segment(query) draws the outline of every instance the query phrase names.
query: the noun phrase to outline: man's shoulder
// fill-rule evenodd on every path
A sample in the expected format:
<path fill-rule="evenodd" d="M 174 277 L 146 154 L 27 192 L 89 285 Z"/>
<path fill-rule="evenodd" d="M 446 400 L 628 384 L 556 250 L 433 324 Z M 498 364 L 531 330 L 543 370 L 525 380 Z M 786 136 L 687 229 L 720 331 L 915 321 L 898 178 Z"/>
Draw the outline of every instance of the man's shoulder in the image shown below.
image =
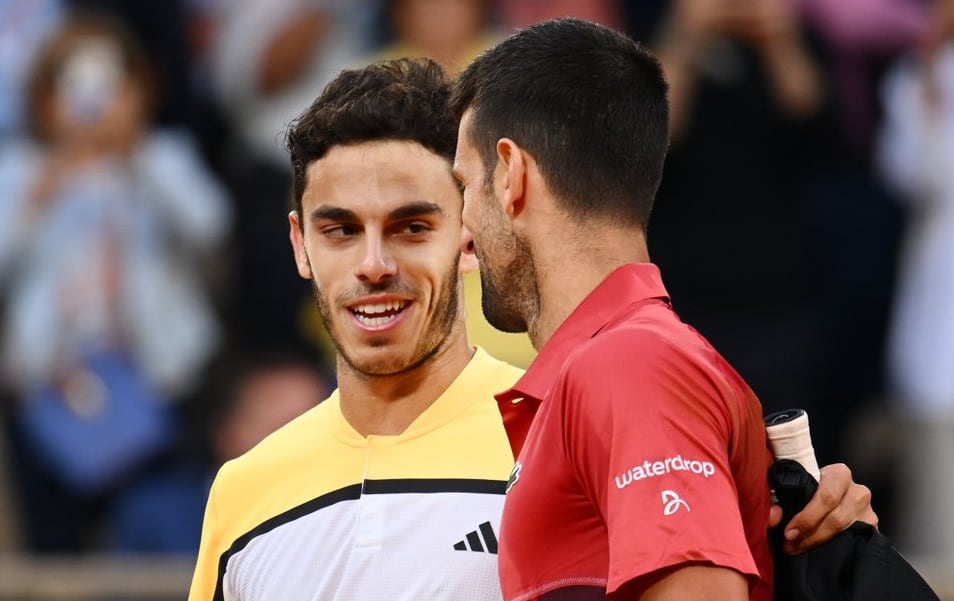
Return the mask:
<path fill-rule="evenodd" d="M 212 489 L 212 495 L 221 523 L 227 527 L 233 538 L 247 532 L 266 520 L 352 482 L 344 481 L 336 464 L 340 462 L 351 465 L 354 461 L 353 455 L 334 433 L 333 413 L 321 404 L 275 431 L 246 453 L 225 463 L 216 474 Z"/>
<path fill-rule="evenodd" d="M 656 361 L 671 361 L 688 355 L 707 346 L 705 340 L 690 327 L 680 321 L 671 313 L 660 317 L 638 313 L 610 323 L 595 335 L 583 341 L 567 357 L 565 367 L 584 367 L 609 371 L 618 369 L 620 362 L 629 365 L 646 365 Z"/>
<path fill-rule="evenodd" d="M 328 436 L 334 425 L 334 407 L 329 403 L 321 403 L 293 419 L 270 434 L 244 454 L 226 462 L 220 470 L 216 481 L 231 481 L 249 478 L 257 478 L 263 475 L 274 477 L 277 469 L 281 469 L 285 464 L 297 462 L 302 458 L 316 452 L 315 446 L 320 441 L 332 438 Z"/>
<path fill-rule="evenodd" d="M 687 382 L 726 378 L 731 369 L 715 349 L 694 329 L 681 321 L 671 311 L 666 315 L 647 317 L 643 314 L 636 314 L 608 325 L 595 335 L 581 342 L 566 358 L 562 365 L 561 378 L 573 386 L 638 386 L 643 390 L 655 384 L 667 389 L 683 387 Z"/>

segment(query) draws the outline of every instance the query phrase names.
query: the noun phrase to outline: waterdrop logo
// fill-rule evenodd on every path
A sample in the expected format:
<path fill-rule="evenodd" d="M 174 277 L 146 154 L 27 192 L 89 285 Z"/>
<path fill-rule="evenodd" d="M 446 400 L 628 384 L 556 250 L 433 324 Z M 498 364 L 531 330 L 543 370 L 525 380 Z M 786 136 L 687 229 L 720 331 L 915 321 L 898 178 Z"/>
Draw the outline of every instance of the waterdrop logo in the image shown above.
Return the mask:
<path fill-rule="evenodd" d="M 692 511 L 687 503 L 687 502 L 680 498 L 676 492 L 671 490 L 664 490 L 661 494 L 662 502 L 664 506 L 664 515 L 670 516 L 677 512 L 680 508 L 684 507 L 688 511 Z"/>
<path fill-rule="evenodd" d="M 616 476 L 615 480 L 617 487 L 621 489 L 633 483 L 644 479 L 656 477 L 675 472 L 686 472 L 708 478 L 715 474 L 715 466 L 711 461 L 684 459 L 680 454 L 675 456 L 657 460 L 647 460 Z"/>

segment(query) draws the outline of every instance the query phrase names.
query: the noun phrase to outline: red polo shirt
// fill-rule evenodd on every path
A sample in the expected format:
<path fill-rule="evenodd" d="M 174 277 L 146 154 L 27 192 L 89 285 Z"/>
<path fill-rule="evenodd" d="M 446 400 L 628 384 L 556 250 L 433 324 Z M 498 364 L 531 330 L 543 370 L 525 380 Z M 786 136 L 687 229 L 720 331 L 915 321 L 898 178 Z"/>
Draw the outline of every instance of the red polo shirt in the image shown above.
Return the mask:
<path fill-rule="evenodd" d="M 689 563 L 711 564 L 737 570 L 750 579 L 750 599 L 771 599 L 771 558 L 766 535 L 770 499 L 766 476 L 771 457 L 766 440 L 760 403 L 745 382 L 697 332 L 680 321 L 671 307 L 657 267 L 649 263 L 622 266 L 596 288 L 558 329 L 526 373 L 512 389 L 497 396 L 505 423 L 517 449 L 522 445 L 507 494 L 500 536 L 499 567 L 506 601 L 555 598 L 563 600 L 603 599 L 626 583 L 657 570 Z"/>

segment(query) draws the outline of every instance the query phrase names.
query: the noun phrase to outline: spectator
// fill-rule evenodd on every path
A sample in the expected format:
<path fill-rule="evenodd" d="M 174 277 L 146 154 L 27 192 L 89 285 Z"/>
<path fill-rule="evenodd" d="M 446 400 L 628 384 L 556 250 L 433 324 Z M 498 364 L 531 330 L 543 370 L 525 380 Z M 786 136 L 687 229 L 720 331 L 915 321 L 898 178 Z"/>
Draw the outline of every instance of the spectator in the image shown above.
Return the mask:
<path fill-rule="evenodd" d="M 827 97 L 820 118 L 816 119 L 807 165 L 800 182 L 804 237 L 809 246 L 810 310 L 814 331 L 812 412 L 819 457 L 846 456 L 875 491 L 881 510 L 891 515 L 895 486 L 891 476 L 889 442 L 877 432 L 895 430 L 886 419 L 885 342 L 904 216 L 893 194 L 878 175 L 874 159 L 883 109 L 878 90 L 885 72 L 895 58 L 915 45 L 926 27 L 926 3 L 903 0 L 847 0 L 840 2 L 797 0 L 797 5 L 825 79 Z M 899 522 L 888 519 L 886 529 Z"/>
<path fill-rule="evenodd" d="M 32 133 L 5 145 L 0 155 L 0 278 L 5 304 L 0 368 L 19 402 L 14 418 L 26 498 L 30 537 L 36 549 L 64 551 L 81 546 L 78 530 L 92 498 L 116 493 L 115 488 L 173 440 L 164 417 L 169 404 L 188 395 L 201 380 L 201 370 L 218 346 L 219 326 L 195 263 L 210 257 L 227 232 L 230 219 L 226 197 L 185 133 L 151 129 L 151 78 L 142 50 L 123 27 L 101 16 L 70 16 L 38 56 L 29 91 Z M 71 452 L 60 426 L 81 439 L 91 433 L 84 426 L 112 422 L 113 426 L 92 437 L 91 445 Z M 78 414 L 98 417 L 85 423 Z"/>
<path fill-rule="evenodd" d="M 949 502 L 954 490 L 951 479 L 946 476 L 954 450 L 954 240 L 954 1 L 936 0 L 930 20 L 931 27 L 919 51 L 906 56 L 893 67 L 885 82 L 883 95 L 886 117 L 880 140 L 879 157 L 885 178 L 899 191 L 898 199 L 904 201 L 908 215 L 888 347 L 892 392 L 907 428 L 898 484 L 899 545 L 908 552 L 922 556 L 954 557 L 954 513 Z"/>
<path fill-rule="evenodd" d="M 223 151 L 223 140 L 228 134 L 222 110 L 213 93 L 208 71 L 207 56 L 210 40 L 214 34 L 215 16 L 224 0 L 165 0 L 161 2 L 142 2 L 138 0 L 65 0 L 66 5 L 75 9 L 93 11 L 109 15 L 124 24 L 143 46 L 155 75 L 153 120 L 159 127 L 181 127 L 190 130 L 201 146 L 204 156 L 219 171 Z"/>
<path fill-rule="evenodd" d="M 66 5 L 74 10 L 109 15 L 123 24 L 142 46 L 155 79 L 153 109 L 149 119 L 164 127 L 192 127 L 195 123 L 195 114 L 197 98 L 191 77 L 192 67 L 192 56 L 189 37 L 189 4 L 194 0 L 165 0 L 161 2 L 140 2 L 136 0 L 65 0 Z"/>

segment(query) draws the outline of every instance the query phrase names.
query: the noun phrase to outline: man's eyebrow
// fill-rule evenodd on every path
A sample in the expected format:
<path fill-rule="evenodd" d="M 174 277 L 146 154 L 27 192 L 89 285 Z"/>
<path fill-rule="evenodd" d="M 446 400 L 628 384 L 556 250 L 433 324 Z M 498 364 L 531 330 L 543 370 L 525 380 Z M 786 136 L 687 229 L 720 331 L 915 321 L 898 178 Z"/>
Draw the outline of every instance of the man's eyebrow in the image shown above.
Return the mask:
<path fill-rule="evenodd" d="M 445 214 L 443 209 L 436 203 L 423 201 L 404 205 L 393 210 L 389 213 L 389 218 L 393 220 L 397 220 L 428 215 L 437 215 L 442 216 Z"/>
<path fill-rule="evenodd" d="M 353 211 L 344 208 L 327 205 L 321 205 L 312 211 L 310 215 L 312 221 L 322 220 L 337 221 L 357 221 L 357 216 Z"/>
<path fill-rule="evenodd" d="M 403 205 L 393 210 L 387 215 L 390 220 L 398 220 L 429 215 L 445 215 L 444 211 L 437 203 L 422 201 Z M 349 222 L 355 222 L 359 220 L 357 214 L 351 210 L 330 205 L 322 205 L 313 210 L 310 215 L 311 221 L 323 220 Z"/>

